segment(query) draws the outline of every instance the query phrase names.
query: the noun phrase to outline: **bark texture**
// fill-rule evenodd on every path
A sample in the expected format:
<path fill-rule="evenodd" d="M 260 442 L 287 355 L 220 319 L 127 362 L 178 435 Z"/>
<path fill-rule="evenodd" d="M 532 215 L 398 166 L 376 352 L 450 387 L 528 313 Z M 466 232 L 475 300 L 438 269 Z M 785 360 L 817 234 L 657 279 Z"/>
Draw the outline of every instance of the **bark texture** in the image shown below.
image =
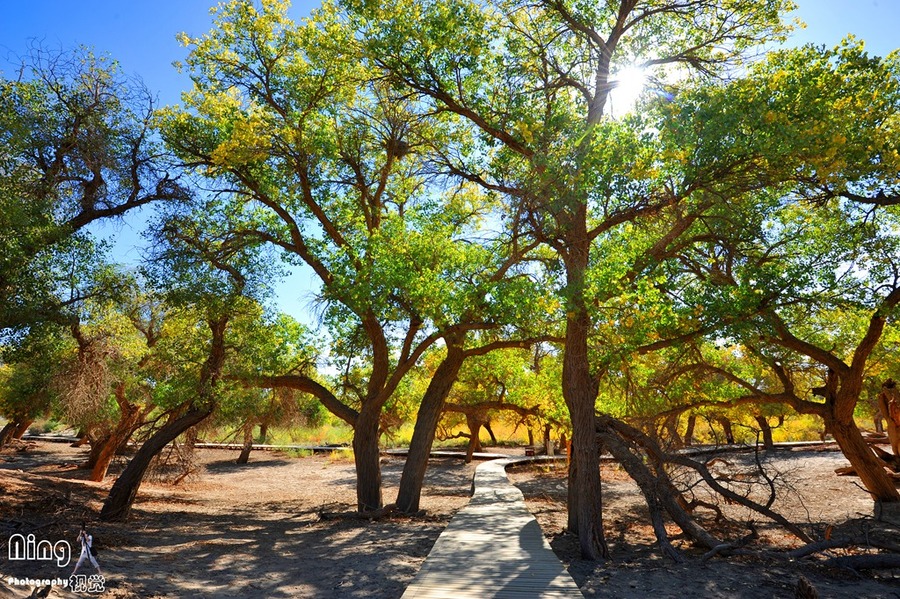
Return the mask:
<path fill-rule="evenodd" d="M 446 400 L 456 380 L 465 358 L 460 339 L 447 339 L 447 354 L 436 370 L 423 397 L 418 411 L 408 454 L 401 477 L 396 503 L 397 509 L 401 512 L 410 514 L 418 512 L 423 484 L 429 458 L 438 425 Z"/>

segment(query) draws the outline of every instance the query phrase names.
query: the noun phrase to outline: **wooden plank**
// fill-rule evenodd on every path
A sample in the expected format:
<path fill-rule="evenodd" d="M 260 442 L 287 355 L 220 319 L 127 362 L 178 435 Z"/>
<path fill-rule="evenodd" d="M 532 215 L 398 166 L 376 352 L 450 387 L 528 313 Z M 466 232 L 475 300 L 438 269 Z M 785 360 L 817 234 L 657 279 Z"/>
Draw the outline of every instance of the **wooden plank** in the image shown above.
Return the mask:
<path fill-rule="evenodd" d="M 457 513 L 436 542 L 419 572 L 405 592 L 401 599 L 466 599 L 470 598 L 519 599 L 533 598 L 558 599 L 584 598 L 576 584 L 552 551 L 535 520 L 525 506 L 521 492 L 508 481 L 505 469 L 511 463 L 527 460 L 504 459 L 488 462 L 477 466 L 474 483 L 475 491 L 468 505 Z"/>

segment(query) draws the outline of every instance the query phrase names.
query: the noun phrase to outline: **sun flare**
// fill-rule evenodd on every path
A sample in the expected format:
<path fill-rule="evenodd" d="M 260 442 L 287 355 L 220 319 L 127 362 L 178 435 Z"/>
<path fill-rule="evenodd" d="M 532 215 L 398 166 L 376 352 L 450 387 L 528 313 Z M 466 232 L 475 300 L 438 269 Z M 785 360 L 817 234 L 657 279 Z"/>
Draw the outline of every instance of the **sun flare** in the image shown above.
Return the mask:
<path fill-rule="evenodd" d="M 611 113 L 617 116 L 621 116 L 632 110 L 644 89 L 647 80 L 647 76 L 643 69 L 629 66 L 617 71 L 613 76 L 613 87 L 610 94 Z"/>

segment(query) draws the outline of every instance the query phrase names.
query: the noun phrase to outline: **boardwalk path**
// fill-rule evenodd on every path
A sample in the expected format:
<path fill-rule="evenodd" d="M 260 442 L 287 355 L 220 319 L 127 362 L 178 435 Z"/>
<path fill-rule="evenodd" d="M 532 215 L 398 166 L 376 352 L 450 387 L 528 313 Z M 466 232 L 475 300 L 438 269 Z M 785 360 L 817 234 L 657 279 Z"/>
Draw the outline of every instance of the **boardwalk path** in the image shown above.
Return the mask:
<path fill-rule="evenodd" d="M 457 513 L 436 542 L 419 572 L 405 592 L 401 599 L 532 598 L 584 598 L 576 584 L 552 551 L 535 519 L 525 507 L 523 495 L 507 478 L 505 467 L 515 460 L 499 459 L 478 465 L 474 481 L 475 492 L 468 505 Z"/>

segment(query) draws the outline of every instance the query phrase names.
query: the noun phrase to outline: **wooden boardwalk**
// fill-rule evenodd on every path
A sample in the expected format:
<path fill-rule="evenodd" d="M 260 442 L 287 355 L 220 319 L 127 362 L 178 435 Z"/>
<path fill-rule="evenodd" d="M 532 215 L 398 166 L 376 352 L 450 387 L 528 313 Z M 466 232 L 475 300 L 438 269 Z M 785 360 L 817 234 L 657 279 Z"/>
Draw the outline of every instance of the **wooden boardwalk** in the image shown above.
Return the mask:
<path fill-rule="evenodd" d="M 535 519 L 526 508 L 521 491 L 510 483 L 505 471 L 506 465 L 519 460 L 501 459 L 483 463 L 477 467 L 474 482 L 474 494 L 468 505 L 458 512 L 436 542 L 419 572 L 406 590 L 401 599 L 483 599 L 584 598 L 576 584 L 552 551 Z"/>

